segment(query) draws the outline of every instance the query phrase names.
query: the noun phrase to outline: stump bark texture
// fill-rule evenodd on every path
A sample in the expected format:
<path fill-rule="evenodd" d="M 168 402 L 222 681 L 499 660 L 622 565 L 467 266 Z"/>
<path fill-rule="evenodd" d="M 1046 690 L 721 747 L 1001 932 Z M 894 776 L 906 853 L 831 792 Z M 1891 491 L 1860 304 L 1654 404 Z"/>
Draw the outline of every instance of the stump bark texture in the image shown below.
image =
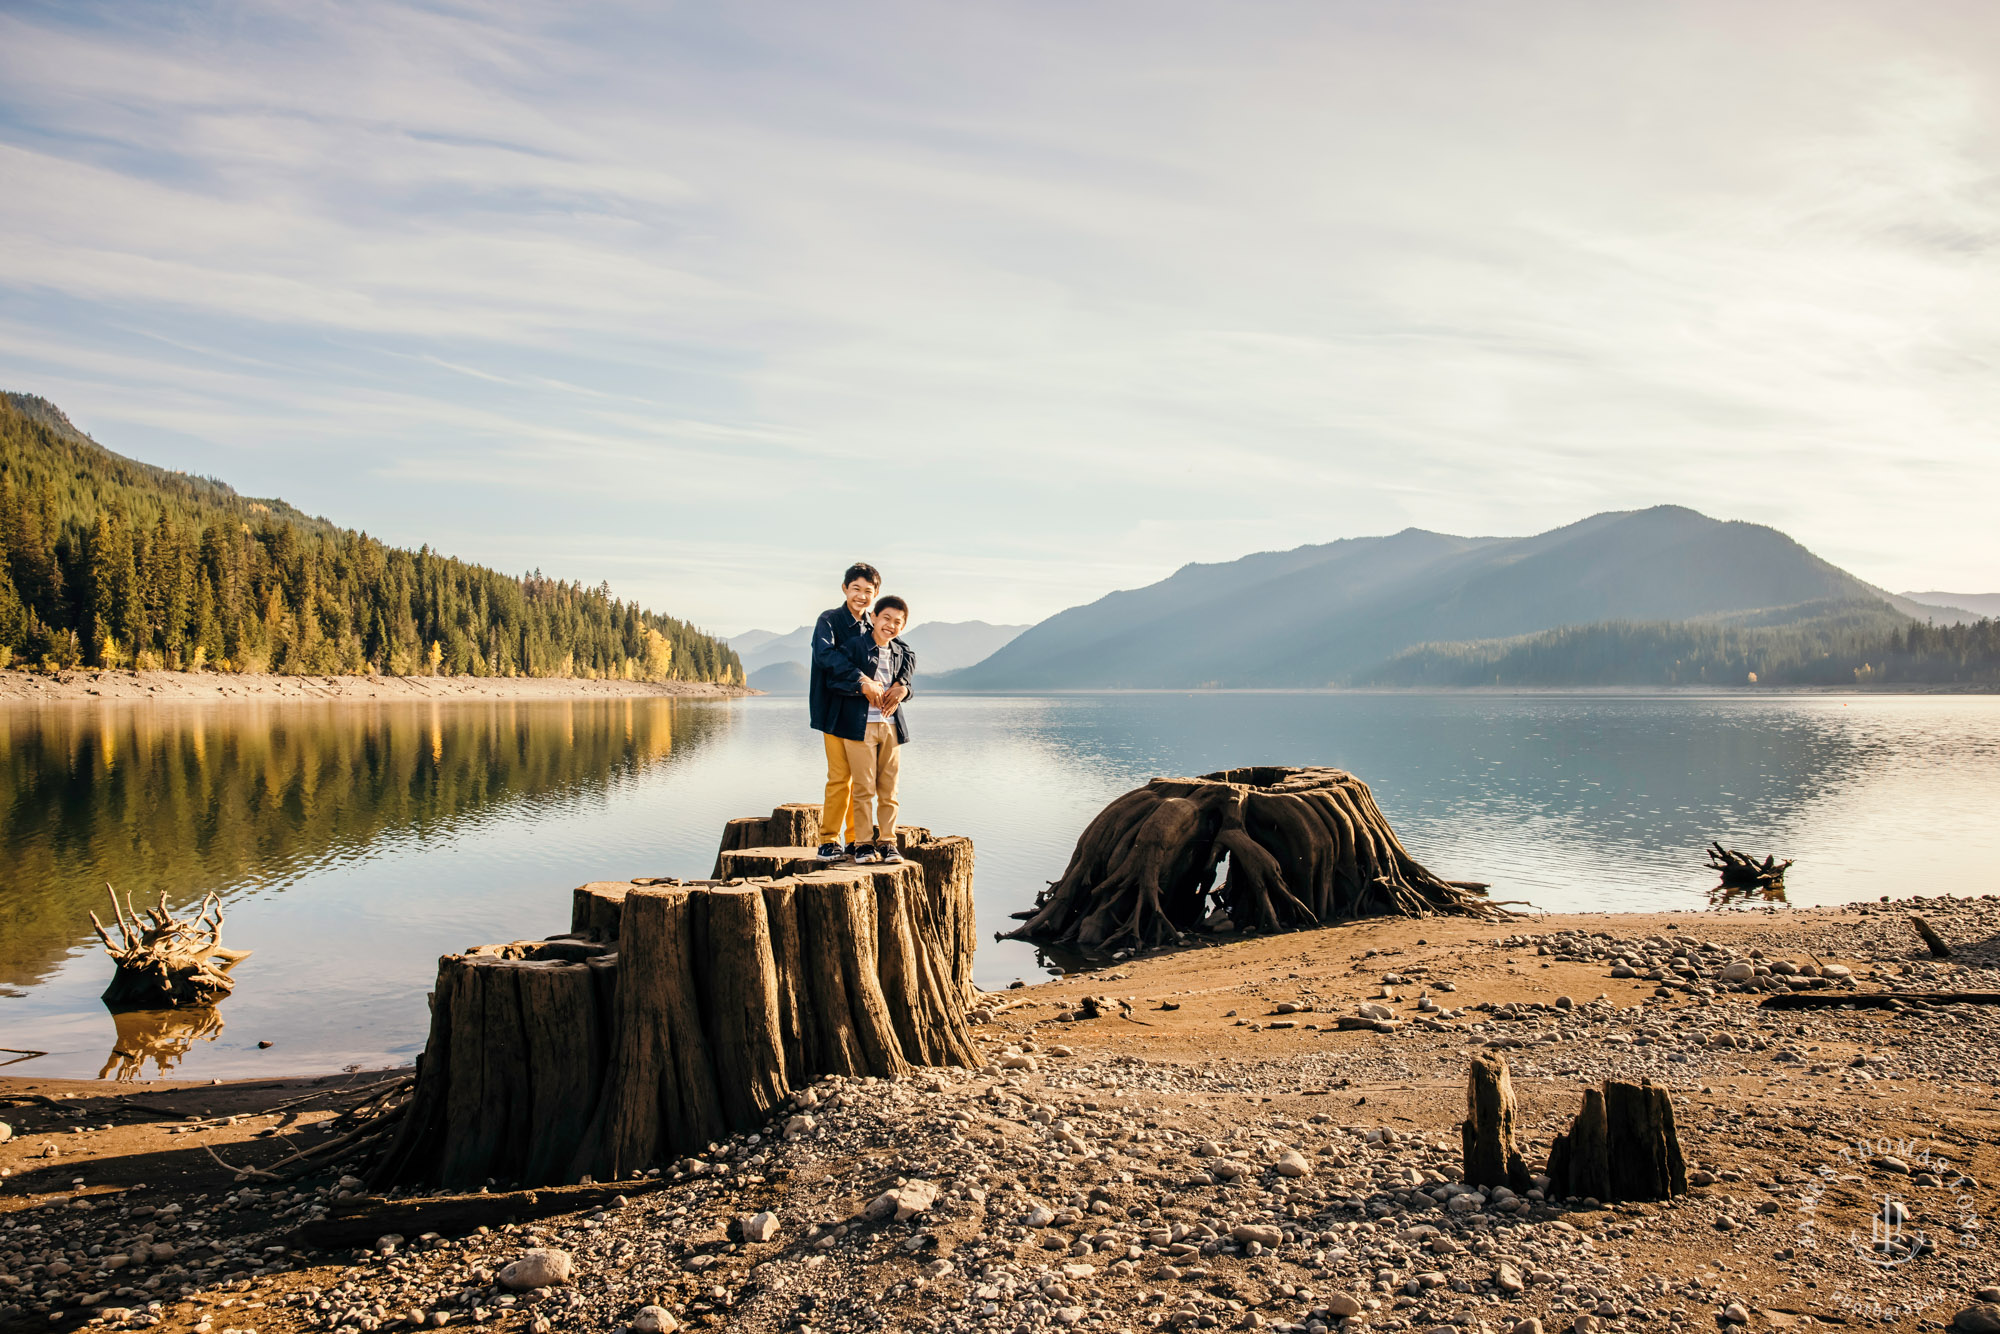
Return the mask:
<path fill-rule="evenodd" d="M 1547 1167 L 1552 1197 L 1594 1198 L 1603 1202 L 1662 1200 L 1686 1192 L 1688 1185 L 1672 1104 L 1666 1090 L 1643 1080 L 1640 1085 L 1606 1080 L 1602 1088 L 1585 1090 L 1583 1106 L 1567 1132 L 1554 1138 Z"/>
<path fill-rule="evenodd" d="M 1468 1073 L 1467 1116 L 1461 1125 L 1464 1179 L 1471 1184 L 1486 1187 L 1505 1185 L 1519 1194 L 1529 1189 L 1528 1172 L 1516 1140 L 1517 1105 L 1506 1062 L 1496 1054 L 1484 1053 L 1473 1058 Z"/>
<path fill-rule="evenodd" d="M 725 825 L 711 879 L 722 879 L 725 875 L 721 854 L 738 849 L 773 847 L 813 847 L 817 846 L 821 808 L 818 803 L 789 803 L 774 808 L 769 817 L 747 817 L 729 820 Z"/>
<path fill-rule="evenodd" d="M 769 855 L 776 874 L 717 882 L 592 882 L 572 892 L 572 931 L 564 937 L 480 947 L 440 959 L 429 1043 L 419 1061 L 416 1089 L 395 1143 L 368 1175 L 374 1187 L 425 1184 L 472 1190 L 491 1180 L 524 1186 L 624 1178 L 768 1121 L 795 1089 L 826 1075 L 896 1077 L 917 1066 L 972 1065 L 978 1060 L 964 1014 L 970 955 L 959 978 L 961 941 L 970 941 L 969 843 L 949 838 L 930 856 L 949 867 L 963 864 L 967 884 L 933 890 L 925 862 L 796 869 L 781 849 L 729 849 L 727 857 Z"/>
<path fill-rule="evenodd" d="M 1221 771 L 1196 778 L 1160 778 L 1113 801 L 1084 831 L 1064 873 L 1040 896 L 1036 909 L 1011 936 L 1088 948 L 1161 946 L 1220 918 L 1210 913 L 1210 898 L 1232 926 L 1270 931 L 1307 927 L 1360 916 L 1456 914 L 1490 919 L 1507 915 L 1469 882 L 1445 882 L 1405 851 L 1363 780 L 1338 769 L 1255 767 Z M 1219 888 L 1214 881 L 1225 857 L 1229 868 Z"/>

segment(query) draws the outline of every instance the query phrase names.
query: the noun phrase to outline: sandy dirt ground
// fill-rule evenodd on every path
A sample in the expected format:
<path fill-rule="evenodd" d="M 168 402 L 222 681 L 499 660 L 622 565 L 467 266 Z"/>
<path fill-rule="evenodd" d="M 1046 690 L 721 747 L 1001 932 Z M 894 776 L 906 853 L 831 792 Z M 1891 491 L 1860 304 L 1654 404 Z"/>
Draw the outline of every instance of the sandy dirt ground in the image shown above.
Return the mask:
<path fill-rule="evenodd" d="M 996 995 L 975 1012 L 985 1067 L 896 1081 L 823 1080 L 757 1136 L 737 1136 L 586 1212 L 324 1248 L 292 1230 L 361 1186 L 334 1169 L 297 1181 L 239 1180 L 237 1170 L 277 1161 L 378 1073 L 232 1083 L 118 1085 L 20 1077 L 0 1082 L 0 1113 L 15 1131 L 0 1152 L 0 1325 L 32 1330 L 98 1326 L 212 1333 L 481 1326 L 511 1330 L 699 1328 L 784 1331 L 1274 1329 L 1479 1334 L 1844 1327 L 1977 1330 L 2000 1274 L 2000 1006 L 1784 1011 L 1763 1007 L 1782 977 L 1745 992 L 1717 982 L 1724 961 L 1816 969 L 1837 987 L 1908 994 L 2000 990 L 2000 901 L 1922 900 L 1955 957 L 1936 962 L 1909 927 L 1906 904 L 1769 912 L 1371 921 L 1171 952 Z M 1453 1202 L 1468 1056 L 1496 1048 L 1510 1064 L 1532 1168 L 1596 1080 L 1649 1078 L 1671 1091 L 1695 1187 L 1670 1202 L 1618 1205 L 1480 1193 L 1470 1211 Z M 516 1292 L 496 1280 L 502 1267 L 536 1245 L 568 1251 L 576 1270 L 564 1285 Z M 869 1220 L 868 1202 L 914 1181 L 937 1187 L 936 1201 L 904 1222 Z M 1646 950 L 1685 952 L 1687 975 L 1646 978 Z M 1395 1013 L 1391 1032 L 1339 1028 L 1364 1003 Z M 741 1220 L 766 1210 L 776 1231 L 761 1240 Z M 1303 1176 L 1277 1169 L 1286 1151 L 1308 1164 Z"/>
<path fill-rule="evenodd" d="M 52 674 L 0 669 L 0 705 L 108 701 L 192 702 L 322 700 L 446 700 L 469 699 L 526 700 L 590 697 L 730 697 L 761 693 L 744 688 L 697 682 L 654 683 L 580 679 L 524 678 L 345 676 L 304 676 L 79 669 Z"/>

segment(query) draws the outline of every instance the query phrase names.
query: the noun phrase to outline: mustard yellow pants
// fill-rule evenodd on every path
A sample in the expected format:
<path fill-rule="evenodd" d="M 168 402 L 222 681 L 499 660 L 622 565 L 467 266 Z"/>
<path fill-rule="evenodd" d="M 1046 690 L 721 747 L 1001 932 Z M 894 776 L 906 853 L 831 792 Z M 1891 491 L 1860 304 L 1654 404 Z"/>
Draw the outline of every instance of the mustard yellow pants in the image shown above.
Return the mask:
<path fill-rule="evenodd" d="M 820 822 L 820 843 L 841 843 L 842 822 L 850 815 L 852 781 L 845 741 L 829 733 L 822 733 L 826 758 L 827 776 Z M 847 842 L 855 841 L 851 825 Z"/>
<path fill-rule="evenodd" d="M 894 842 L 899 808 L 897 794 L 900 765 L 900 748 L 893 723 L 868 723 L 863 741 L 842 740 L 852 787 L 848 825 L 850 841 Z"/>

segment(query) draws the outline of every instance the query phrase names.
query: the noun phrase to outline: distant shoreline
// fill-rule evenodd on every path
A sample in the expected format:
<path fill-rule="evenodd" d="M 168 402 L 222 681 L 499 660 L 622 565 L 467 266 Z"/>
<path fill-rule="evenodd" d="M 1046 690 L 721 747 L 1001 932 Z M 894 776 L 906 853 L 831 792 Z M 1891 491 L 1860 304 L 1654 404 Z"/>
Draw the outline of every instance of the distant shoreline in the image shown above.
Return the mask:
<path fill-rule="evenodd" d="M 1981 683 L 1928 683 L 1853 685 L 1785 685 L 1763 686 L 1708 684 L 1668 685 L 1427 686 L 1115 687 L 988 689 L 962 689 L 945 684 L 925 683 L 919 680 L 927 695 L 976 698 L 1118 695 L 1293 695 L 1297 694 L 1390 696 L 1399 697 L 1441 695 L 1501 697 L 1520 696 L 1631 698 L 1635 697 L 1732 698 L 1819 696 L 1944 695 L 2000 695 L 2000 685 Z"/>
<path fill-rule="evenodd" d="M 58 703 L 139 702 L 194 703 L 328 701 L 551 700 L 585 698 L 738 698 L 761 693 L 744 687 L 703 682 L 640 682 L 575 678 L 439 676 L 302 676 L 267 674 L 77 669 L 52 674 L 0 669 L 0 707 Z"/>

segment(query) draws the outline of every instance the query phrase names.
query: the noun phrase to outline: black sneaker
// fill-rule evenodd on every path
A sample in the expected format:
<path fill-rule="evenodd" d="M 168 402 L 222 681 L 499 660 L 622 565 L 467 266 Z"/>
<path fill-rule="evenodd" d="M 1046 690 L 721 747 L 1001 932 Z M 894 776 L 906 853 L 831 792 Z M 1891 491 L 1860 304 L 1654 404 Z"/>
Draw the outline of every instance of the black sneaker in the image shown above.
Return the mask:
<path fill-rule="evenodd" d="M 828 864 L 836 864 L 846 859 L 847 851 L 837 842 L 829 841 L 821 843 L 817 850 L 817 857 L 820 862 Z"/>
<path fill-rule="evenodd" d="M 895 842 L 890 840 L 884 840 L 875 845 L 881 862 L 886 864 L 899 863 L 905 860 Z"/>
<path fill-rule="evenodd" d="M 849 844 L 849 857 L 854 863 L 863 865 L 876 863 L 880 860 L 880 856 L 873 844 L 867 843 Z"/>

